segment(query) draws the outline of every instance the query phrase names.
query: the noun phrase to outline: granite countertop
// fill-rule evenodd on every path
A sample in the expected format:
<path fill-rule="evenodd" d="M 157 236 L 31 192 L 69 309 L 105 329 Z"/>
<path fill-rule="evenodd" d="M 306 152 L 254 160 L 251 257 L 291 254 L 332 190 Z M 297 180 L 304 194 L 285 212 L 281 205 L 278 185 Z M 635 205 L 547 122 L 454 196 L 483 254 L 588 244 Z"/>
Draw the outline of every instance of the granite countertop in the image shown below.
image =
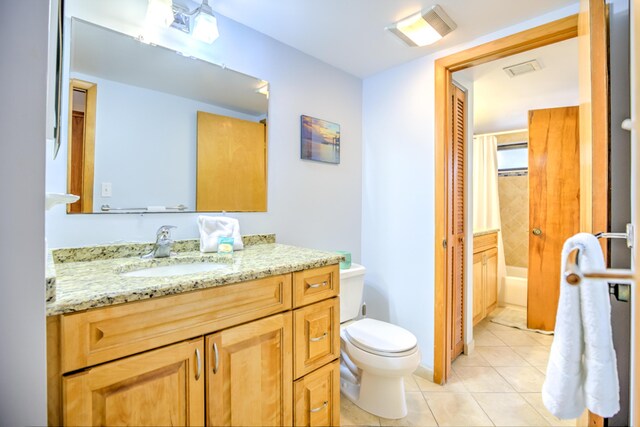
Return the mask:
<path fill-rule="evenodd" d="M 490 230 L 474 231 L 473 236 L 473 237 L 477 237 L 490 234 L 496 233 L 500 231 L 500 229 L 488 229 Z"/>
<path fill-rule="evenodd" d="M 137 256 L 111 257 L 89 261 L 84 259 L 77 262 L 78 257 L 68 257 L 70 252 L 58 253 L 54 250 L 55 268 L 55 300 L 47 301 L 46 310 L 48 316 L 74 312 L 94 308 L 135 301 L 240 282 L 317 267 L 339 263 L 344 258 L 340 254 L 274 243 L 263 243 L 246 245 L 245 249 L 235 252 L 231 255 L 219 255 L 215 253 L 203 254 L 196 250 L 180 252 L 175 257 L 156 259 L 141 259 Z M 224 264 L 222 268 L 207 272 L 161 277 L 124 277 L 120 273 L 151 267 L 196 262 L 214 262 Z M 97 251 L 104 254 L 104 248 Z"/>

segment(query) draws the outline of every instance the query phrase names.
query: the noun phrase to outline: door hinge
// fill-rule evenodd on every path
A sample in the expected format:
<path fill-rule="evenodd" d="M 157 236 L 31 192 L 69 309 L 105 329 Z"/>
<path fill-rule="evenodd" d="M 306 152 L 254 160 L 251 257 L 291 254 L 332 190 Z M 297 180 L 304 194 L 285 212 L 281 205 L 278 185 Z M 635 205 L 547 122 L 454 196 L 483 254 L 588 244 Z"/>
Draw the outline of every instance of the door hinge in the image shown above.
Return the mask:
<path fill-rule="evenodd" d="M 443 239 L 442 244 L 443 248 L 446 249 L 447 247 L 447 239 Z"/>

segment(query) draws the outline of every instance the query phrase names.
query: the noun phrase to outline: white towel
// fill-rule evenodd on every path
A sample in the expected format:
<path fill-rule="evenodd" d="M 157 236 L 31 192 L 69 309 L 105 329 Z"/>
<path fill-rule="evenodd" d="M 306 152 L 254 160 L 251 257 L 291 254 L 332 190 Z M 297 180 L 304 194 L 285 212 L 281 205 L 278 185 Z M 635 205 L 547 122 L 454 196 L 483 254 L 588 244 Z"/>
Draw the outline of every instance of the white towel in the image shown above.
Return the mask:
<path fill-rule="evenodd" d="M 562 272 L 560 286 L 560 295 L 556 321 L 554 340 L 551 347 L 545 382 L 542 389 L 543 402 L 550 412 L 560 418 L 566 419 L 577 418 L 584 412 L 585 407 L 595 414 L 605 417 L 611 417 L 619 411 L 619 389 L 615 351 L 613 347 L 609 296 L 607 282 L 599 280 L 584 280 L 577 286 L 569 285 L 564 278 L 565 265 L 568 254 L 575 248 L 580 248 L 578 263 L 582 271 L 602 271 L 606 268 L 602 252 L 597 239 L 592 234 L 580 233 L 565 241 L 562 253 Z"/>
<path fill-rule="evenodd" d="M 218 248 L 218 237 L 234 237 L 234 242 L 233 246 L 234 250 L 243 250 L 243 242 L 241 237 L 239 223 L 237 219 L 226 217 L 198 216 L 198 222 L 200 237 L 200 252 L 217 252 Z"/>

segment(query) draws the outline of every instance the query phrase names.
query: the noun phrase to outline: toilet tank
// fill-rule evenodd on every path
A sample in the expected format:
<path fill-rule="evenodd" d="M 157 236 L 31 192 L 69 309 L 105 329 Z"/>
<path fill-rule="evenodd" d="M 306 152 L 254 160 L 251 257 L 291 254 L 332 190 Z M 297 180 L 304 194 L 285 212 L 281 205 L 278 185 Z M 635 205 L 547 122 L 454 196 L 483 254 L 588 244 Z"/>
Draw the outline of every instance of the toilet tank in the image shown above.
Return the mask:
<path fill-rule="evenodd" d="M 366 270 L 362 265 L 352 263 L 350 269 L 340 269 L 340 323 L 354 319 L 359 315 L 362 302 L 364 285 L 364 277 Z"/>

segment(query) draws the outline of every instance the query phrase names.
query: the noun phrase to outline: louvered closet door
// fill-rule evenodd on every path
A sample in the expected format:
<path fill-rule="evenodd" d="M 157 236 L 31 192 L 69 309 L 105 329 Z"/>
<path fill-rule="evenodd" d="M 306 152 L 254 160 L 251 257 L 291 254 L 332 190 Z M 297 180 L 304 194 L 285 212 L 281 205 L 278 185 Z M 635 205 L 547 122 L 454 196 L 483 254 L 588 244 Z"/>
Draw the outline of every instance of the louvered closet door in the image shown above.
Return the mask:
<path fill-rule="evenodd" d="M 453 167 L 451 171 L 450 208 L 452 212 L 452 220 L 449 241 L 451 245 L 449 265 L 451 278 L 452 323 L 451 356 L 452 361 L 463 351 L 464 343 L 464 303 L 463 299 L 464 293 L 464 263 L 465 241 L 465 144 L 466 134 L 465 130 L 466 120 L 466 93 L 456 86 L 452 84 L 452 107 L 453 123 L 451 147 L 452 163 Z"/>

